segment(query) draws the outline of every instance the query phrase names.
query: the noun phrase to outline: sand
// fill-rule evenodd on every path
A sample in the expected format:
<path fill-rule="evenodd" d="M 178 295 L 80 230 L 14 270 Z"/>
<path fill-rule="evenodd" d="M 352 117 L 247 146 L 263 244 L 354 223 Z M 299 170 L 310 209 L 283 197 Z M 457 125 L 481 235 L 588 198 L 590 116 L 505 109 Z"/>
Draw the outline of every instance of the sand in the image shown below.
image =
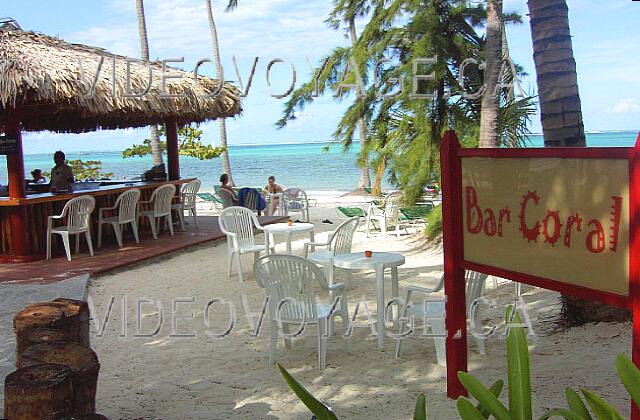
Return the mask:
<path fill-rule="evenodd" d="M 94 319 L 103 322 L 112 297 L 114 302 L 103 337 L 92 337 L 92 343 L 102 364 L 98 389 L 98 411 L 110 418 L 215 419 L 310 419 L 310 414 L 286 386 L 277 369 L 267 363 L 269 327 L 267 322 L 258 336 L 254 338 L 241 301 L 244 295 L 256 320 L 265 294 L 250 273 L 243 284 L 226 274 L 226 244 L 222 241 L 167 256 L 154 261 L 92 279 L 89 292 L 94 308 Z M 316 327 L 309 327 L 301 338 L 294 340 L 292 349 L 286 350 L 282 338 L 278 343 L 277 360 L 313 393 L 333 407 L 341 419 L 410 419 L 416 395 L 426 393 L 430 419 L 457 419 L 455 402 L 447 398 L 444 370 L 436 364 L 433 341 L 416 335 L 405 341 L 400 359 L 394 357 L 395 342 L 388 338 L 382 352 L 365 329 L 356 329 L 349 353 L 339 334 L 328 339 L 326 370 L 318 371 Z M 535 338 L 530 341 L 535 417 L 552 407 L 564 406 L 564 387 L 586 387 L 599 393 L 628 416 L 628 396 L 615 373 L 614 360 L 617 353 L 630 354 L 631 324 L 598 324 L 562 331 L 557 328 L 556 322 L 560 307 L 556 293 L 525 286 L 523 298 L 533 323 Z M 355 237 L 354 250 L 394 251 L 404 253 L 407 263 L 399 269 L 401 294 L 407 284 L 434 285 L 442 272 L 442 254 L 440 249 L 425 242 L 419 232 L 396 238 L 368 238 L 360 231 Z M 487 342 L 485 355 L 479 355 L 474 339 L 469 339 L 469 370 L 486 384 L 506 376 L 506 359 L 503 339 L 497 335 Z M 316 239 L 322 239 L 339 221 L 334 209 L 335 202 L 348 203 L 360 198 L 317 194 L 318 206 L 311 209 L 311 216 L 317 227 Z M 486 325 L 498 324 L 504 315 L 504 307 L 515 299 L 514 284 L 501 281 L 496 289 L 491 279 L 487 286 L 486 297 L 497 301 L 497 308 L 482 311 L 481 318 Z M 375 318 L 376 300 L 373 273 L 361 272 L 347 280 L 351 314 L 358 299 L 366 301 Z M 229 305 L 217 304 L 210 310 L 209 326 L 204 324 L 204 305 L 214 297 L 233 303 L 237 320 L 227 337 L 216 339 L 206 334 L 221 332 L 229 327 Z M 154 336 L 136 337 L 136 301 L 140 297 L 155 303 L 141 305 L 140 325 L 142 333 L 153 333 L 158 323 L 158 311 L 153 304 L 161 302 L 164 320 Z M 182 298 L 175 311 L 178 317 L 193 314 L 193 319 L 172 317 L 172 301 Z M 294 253 L 300 253 L 306 238 L 299 236 L 294 241 Z M 245 270 L 250 271 L 253 257 L 245 256 Z M 333 221 L 333 225 L 320 223 L 327 218 Z M 127 301 L 123 323 L 123 300 Z M 194 334 L 187 338 L 176 334 Z M 385 294 L 390 297 L 390 285 Z"/>

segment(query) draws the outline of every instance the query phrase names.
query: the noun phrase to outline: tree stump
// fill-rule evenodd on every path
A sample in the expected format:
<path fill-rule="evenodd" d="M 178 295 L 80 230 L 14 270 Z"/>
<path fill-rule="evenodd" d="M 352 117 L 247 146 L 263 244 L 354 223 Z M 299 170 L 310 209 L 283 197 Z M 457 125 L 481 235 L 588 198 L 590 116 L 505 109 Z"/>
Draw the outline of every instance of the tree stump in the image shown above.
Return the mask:
<path fill-rule="evenodd" d="M 95 352 L 88 348 L 76 343 L 55 343 L 51 344 L 39 344 L 28 347 L 22 354 L 18 362 L 19 368 L 44 363 L 52 363 L 66 365 L 72 370 L 73 393 L 72 414 L 76 416 L 95 414 L 95 399 L 99 370 L 100 366 Z"/>
<path fill-rule="evenodd" d="M 53 302 L 70 304 L 78 307 L 78 321 L 79 325 L 78 332 L 78 343 L 86 347 L 90 347 L 90 315 L 89 306 L 86 301 L 78 300 L 67 298 L 56 298 Z"/>
<path fill-rule="evenodd" d="M 54 301 L 33 303 L 26 306 L 26 308 L 52 307 L 60 309 L 65 315 L 64 319 L 56 325 L 56 328 L 62 329 L 70 335 L 74 341 L 89 347 L 89 324 L 88 305 L 84 302 L 71 299 L 61 298 L 59 302 L 58 298 Z"/>
<path fill-rule="evenodd" d="M 73 397 L 72 376 L 71 369 L 65 366 L 54 364 L 41 364 L 34 366 L 26 367 L 10 373 L 5 379 L 4 416 L 9 420 L 56 419 L 67 417 L 72 414 L 71 410 Z"/>
<path fill-rule="evenodd" d="M 22 330 L 37 327 L 45 327 L 56 328 L 63 322 L 65 315 L 63 311 L 57 307 L 47 306 L 33 307 L 29 306 L 15 314 L 13 321 L 14 332 L 18 332 Z"/>
<path fill-rule="evenodd" d="M 33 328 L 23 329 L 17 332 L 16 333 L 16 341 L 17 345 L 16 348 L 17 360 L 22 353 L 23 353 L 25 349 L 32 345 L 63 342 L 74 342 L 73 338 L 65 331 L 58 329 L 42 327 Z"/>

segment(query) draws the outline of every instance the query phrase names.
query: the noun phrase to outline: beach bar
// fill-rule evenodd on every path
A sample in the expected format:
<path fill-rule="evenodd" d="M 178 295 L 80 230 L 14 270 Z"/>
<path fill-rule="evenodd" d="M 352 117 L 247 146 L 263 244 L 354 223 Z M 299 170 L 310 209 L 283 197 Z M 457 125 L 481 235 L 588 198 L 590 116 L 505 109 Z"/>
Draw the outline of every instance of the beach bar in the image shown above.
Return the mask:
<path fill-rule="evenodd" d="M 170 67 L 162 62 L 146 62 L 110 53 L 100 48 L 66 42 L 46 35 L 23 31 L 11 25 L 0 28 L 0 154 L 7 155 L 8 197 L 0 197 L 0 262 L 25 262 L 44 258 L 47 218 L 58 213 L 66 201 L 78 195 L 93 195 L 96 199 L 97 207 L 111 206 L 118 194 L 129 188 L 140 188 L 144 200 L 161 182 L 138 182 L 101 186 L 95 189 L 58 194 L 50 193 L 26 194 L 22 137 L 22 131 L 47 131 L 59 133 L 81 133 L 104 129 L 117 129 L 148 126 L 153 124 L 166 126 L 167 144 L 168 181 L 178 186 L 191 180 L 180 177 L 178 129 L 182 125 L 238 115 L 241 111 L 240 92 L 232 85 Z M 56 149 L 52 143 L 52 154 Z"/>

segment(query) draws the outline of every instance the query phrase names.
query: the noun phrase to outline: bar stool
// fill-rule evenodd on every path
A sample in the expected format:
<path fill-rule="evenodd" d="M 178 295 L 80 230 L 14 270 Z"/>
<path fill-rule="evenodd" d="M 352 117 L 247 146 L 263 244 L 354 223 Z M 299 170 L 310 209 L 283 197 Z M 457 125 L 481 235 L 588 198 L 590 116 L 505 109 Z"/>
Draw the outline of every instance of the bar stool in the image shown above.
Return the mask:
<path fill-rule="evenodd" d="M 46 246 L 47 252 L 47 259 L 51 259 L 51 241 L 53 234 L 57 234 L 61 236 L 64 244 L 67 260 L 71 261 L 71 253 L 69 235 L 76 235 L 76 253 L 79 253 L 79 243 L 80 245 L 79 235 L 84 232 L 91 257 L 94 255 L 90 230 L 90 216 L 95 207 L 95 197 L 84 195 L 69 200 L 65 205 L 60 215 L 48 217 Z M 66 226 L 53 227 L 53 222 L 58 219 L 66 219 Z"/>

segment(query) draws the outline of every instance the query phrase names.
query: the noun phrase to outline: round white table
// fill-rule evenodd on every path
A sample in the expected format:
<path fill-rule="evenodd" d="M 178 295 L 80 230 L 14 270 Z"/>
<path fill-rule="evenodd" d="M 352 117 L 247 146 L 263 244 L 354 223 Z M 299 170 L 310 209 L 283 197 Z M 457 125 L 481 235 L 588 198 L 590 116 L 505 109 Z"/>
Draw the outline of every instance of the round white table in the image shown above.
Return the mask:
<path fill-rule="evenodd" d="M 401 253 L 385 252 L 373 252 L 372 257 L 366 257 L 363 252 L 357 253 L 341 254 L 333 257 L 333 267 L 351 270 L 375 270 L 376 274 L 377 300 L 377 319 L 378 347 L 382 348 L 384 342 L 385 330 L 385 318 L 384 281 L 384 272 L 386 268 L 391 268 L 392 294 L 395 299 L 399 296 L 398 289 L 398 271 L 397 267 L 405 263 L 405 258 Z"/>
<path fill-rule="evenodd" d="M 287 245 L 287 253 L 292 254 L 291 238 L 293 233 L 298 233 L 309 232 L 309 236 L 310 242 L 314 242 L 314 225 L 310 223 L 294 223 L 290 226 L 286 223 L 277 223 L 264 226 L 264 230 L 266 237 L 267 250 L 270 250 L 270 235 L 275 235 L 277 234 L 286 235 Z"/>

